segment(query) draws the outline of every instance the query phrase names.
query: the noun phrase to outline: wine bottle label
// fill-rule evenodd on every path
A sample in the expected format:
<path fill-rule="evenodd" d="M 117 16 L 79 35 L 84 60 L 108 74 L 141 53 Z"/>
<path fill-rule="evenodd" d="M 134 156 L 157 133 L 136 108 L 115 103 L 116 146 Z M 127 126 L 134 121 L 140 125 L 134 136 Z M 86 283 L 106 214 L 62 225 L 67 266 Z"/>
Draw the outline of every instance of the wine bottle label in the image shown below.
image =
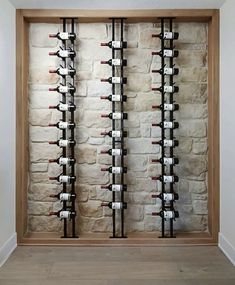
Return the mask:
<path fill-rule="evenodd" d="M 172 128 L 173 127 L 173 123 L 171 122 L 164 122 L 164 128 Z"/>
<path fill-rule="evenodd" d="M 60 157 L 59 160 L 59 164 L 62 165 L 67 165 L 69 162 L 69 158 L 64 157 Z"/>
<path fill-rule="evenodd" d="M 68 104 L 64 104 L 60 103 L 59 106 L 59 110 L 62 111 L 68 111 L 68 107 L 69 109 L 68 105 L 69 106 Z"/>
<path fill-rule="evenodd" d="M 163 56 L 166 57 L 172 57 L 173 55 L 173 50 L 169 49 L 165 49 L 164 51 L 163 49 Z"/>
<path fill-rule="evenodd" d="M 112 101 L 118 102 L 121 101 L 121 96 L 119 95 L 112 95 L 111 99 L 112 97 Z"/>
<path fill-rule="evenodd" d="M 174 182 L 174 177 L 172 176 L 168 176 L 164 175 L 163 178 L 163 182 L 168 183 Z"/>
<path fill-rule="evenodd" d="M 173 158 L 164 158 L 163 161 L 164 164 L 167 165 L 172 165 L 174 163 Z"/>
<path fill-rule="evenodd" d="M 60 196 L 60 201 L 69 201 L 70 199 L 71 194 L 69 193 L 61 193 Z"/>
<path fill-rule="evenodd" d="M 60 147 L 67 147 L 68 145 L 68 140 L 59 140 L 59 142 L 58 143 Z"/>
<path fill-rule="evenodd" d="M 168 75 L 172 75 L 173 73 L 173 68 L 164 68 L 164 74 Z"/>
<path fill-rule="evenodd" d="M 121 137 L 121 131 L 112 131 L 112 137 Z"/>
<path fill-rule="evenodd" d="M 122 41 L 112 41 L 111 43 L 113 48 L 121 48 L 122 43 L 120 42 Z"/>
<path fill-rule="evenodd" d="M 113 184 L 112 187 L 112 191 L 118 191 L 116 192 L 121 191 L 122 191 L 122 187 L 123 189 L 122 185 L 117 184 Z"/>
<path fill-rule="evenodd" d="M 174 200 L 174 194 L 172 193 L 163 193 L 163 200 L 167 202 Z"/>
<path fill-rule="evenodd" d="M 68 211 L 61 211 L 60 214 L 60 219 L 66 219 L 70 217 L 70 212 Z"/>
<path fill-rule="evenodd" d="M 67 93 L 68 91 L 68 86 L 64 86 L 60 85 L 59 88 L 59 92 L 62 93 Z"/>
<path fill-rule="evenodd" d="M 69 33 L 67 32 L 61 32 L 60 31 L 59 36 L 62 40 L 68 40 L 69 38 Z"/>
<path fill-rule="evenodd" d="M 173 39 L 173 33 L 171 32 L 164 32 L 164 34 L 163 38 L 166 39 Z"/>
<path fill-rule="evenodd" d="M 163 142 L 163 146 L 168 147 L 174 146 L 173 145 L 173 140 L 164 140 Z"/>
<path fill-rule="evenodd" d="M 121 209 L 122 207 L 121 208 L 121 203 L 119 202 L 113 202 L 112 205 L 112 209 Z"/>
<path fill-rule="evenodd" d="M 69 55 L 69 54 L 68 50 L 59 50 L 59 56 L 63 58 L 67 58 Z"/>
<path fill-rule="evenodd" d="M 59 68 L 58 73 L 61 75 L 68 75 L 68 68 Z"/>
<path fill-rule="evenodd" d="M 115 156 L 118 155 L 116 156 L 121 155 L 122 151 L 121 149 L 112 149 L 112 156 Z"/>
<path fill-rule="evenodd" d="M 70 177 L 65 175 L 61 175 L 59 178 L 59 182 L 64 183 L 68 183 L 70 179 Z"/>
<path fill-rule="evenodd" d="M 172 104 L 164 104 L 164 110 L 169 111 L 173 110 L 173 106 L 175 105 Z"/>
<path fill-rule="evenodd" d="M 122 173 L 122 167 L 112 167 L 112 173 Z"/>
<path fill-rule="evenodd" d="M 122 113 L 116 112 L 117 113 L 112 113 L 112 118 L 115 119 L 122 119 Z"/>
<path fill-rule="evenodd" d="M 172 211 L 164 211 L 163 214 L 164 212 L 164 217 L 165 219 L 169 219 L 174 218 L 174 212 Z"/>
<path fill-rule="evenodd" d="M 121 83 L 121 77 L 112 77 L 112 83 Z"/>
<path fill-rule="evenodd" d="M 68 126 L 68 122 L 59 122 L 58 126 L 60 130 L 61 129 L 66 129 Z"/>
<path fill-rule="evenodd" d="M 164 86 L 164 92 L 167 92 L 172 93 L 173 91 L 173 86 Z"/>
<path fill-rule="evenodd" d="M 121 59 L 112 59 L 112 65 L 116 66 L 120 66 L 121 64 Z"/>

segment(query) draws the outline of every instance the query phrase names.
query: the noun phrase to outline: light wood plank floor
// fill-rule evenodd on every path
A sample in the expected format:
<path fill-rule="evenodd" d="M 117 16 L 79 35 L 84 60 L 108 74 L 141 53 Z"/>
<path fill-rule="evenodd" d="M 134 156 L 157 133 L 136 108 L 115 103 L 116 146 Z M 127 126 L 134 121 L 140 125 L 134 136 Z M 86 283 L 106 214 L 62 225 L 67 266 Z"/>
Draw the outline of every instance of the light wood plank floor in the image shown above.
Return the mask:
<path fill-rule="evenodd" d="M 0 270 L 0 285 L 110 285 L 207 285 L 235 285 L 235 269 L 232 265 L 218 248 L 213 246 L 202 246 L 200 247 L 141 247 L 143 248 L 112 247 L 18 247 L 6 263 Z"/>

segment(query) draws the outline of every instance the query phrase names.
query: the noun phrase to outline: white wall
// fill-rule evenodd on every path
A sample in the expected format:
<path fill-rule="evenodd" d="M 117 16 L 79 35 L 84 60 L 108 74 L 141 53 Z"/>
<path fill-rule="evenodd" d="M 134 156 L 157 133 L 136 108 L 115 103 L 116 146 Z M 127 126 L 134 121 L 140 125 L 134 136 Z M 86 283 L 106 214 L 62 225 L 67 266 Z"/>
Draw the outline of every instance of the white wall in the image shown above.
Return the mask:
<path fill-rule="evenodd" d="M 1 65 L 0 78 L 0 130 L 1 137 L 0 142 L 0 191 L 1 195 L 0 202 L 0 266 L 14 248 L 16 244 L 15 225 L 15 8 L 6 0 L 0 2 L 0 61 Z"/>
<path fill-rule="evenodd" d="M 221 137 L 220 141 L 221 145 L 221 151 L 220 155 L 221 163 L 220 169 L 221 173 L 221 194 L 220 217 L 220 225 L 221 223 L 219 244 L 221 248 L 234 264 L 235 266 L 235 224 L 234 220 L 235 216 L 235 150 L 234 144 L 235 136 L 235 94 L 234 87 L 235 75 L 234 71 L 235 61 L 235 31 L 234 33 L 235 25 L 235 0 L 227 0 L 221 9 L 220 20 L 221 18 L 220 31 L 221 35 L 220 42 L 220 58 L 221 70 L 220 74 L 221 86 L 221 90 L 220 94 L 221 98 L 220 122 L 221 130 Z"/>

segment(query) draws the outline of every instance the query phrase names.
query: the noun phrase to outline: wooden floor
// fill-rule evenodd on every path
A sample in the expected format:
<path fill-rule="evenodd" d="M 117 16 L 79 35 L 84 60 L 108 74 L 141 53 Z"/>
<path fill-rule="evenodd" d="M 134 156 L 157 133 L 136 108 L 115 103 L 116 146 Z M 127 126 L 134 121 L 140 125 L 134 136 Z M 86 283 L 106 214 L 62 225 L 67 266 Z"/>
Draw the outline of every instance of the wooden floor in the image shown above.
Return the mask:
<path fill-rule="evenodd" d="M 0 270 L 0 285 L 110 285 L 192 285 L 235 285 L 235 269 L 232 265 L 217 247 L 213 246 L 202 246 L 200 247 L 137 247 L 139 248 L 116 247 L 18 247 L 6 263 Z"/>

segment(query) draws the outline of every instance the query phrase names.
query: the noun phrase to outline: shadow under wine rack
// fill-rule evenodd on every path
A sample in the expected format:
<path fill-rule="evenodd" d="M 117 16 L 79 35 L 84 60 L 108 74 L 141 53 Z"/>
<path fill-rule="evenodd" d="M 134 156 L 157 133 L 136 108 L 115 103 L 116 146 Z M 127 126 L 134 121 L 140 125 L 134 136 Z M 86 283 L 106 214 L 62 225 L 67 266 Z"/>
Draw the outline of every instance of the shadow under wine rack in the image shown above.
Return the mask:
<path fill-rule="evenodd" d="M 152 197 L 161 199 L 161 208 L 160 212 L 155 212 L 151 214 L 161 217 L 161 237 L 164 238 L 168 237 L 173 238 L 174 237 L 174 220 L 179 217 L 179 213 L 175 210 L 174 205 L 175 201 L 178 200 L 178 194 L 175 193 L 174 186 L 175 182 L 178 182 L 178 177 L 174 173 L 174 167 L 178 162 L 178 158 L 174 157 L 174 147 L 178 146 L 178 142 L 174 136 L 174 129 L 178 128 L 179 124 L 174 121 L 174 111 L 179 110 L 179 105 L 175 103 L 174 96 L 179 90 L 178 86 L 175 86 L 174 79 L 174 75 L 178 75 L 179 69 L 174 67 L 174 58 L 178 56 L 178 51 L 174 49 L 174 40 L 178 39 L 178 33 L 173 32 L 172 26 L 173 18 L 161 18 L 161 30 L 160 34 L 153 35 L 151 36 L 160 38 L 161 42 L 161 50 L 158 52 L 152 52 L 152 55 L 156 55 L 161 57 L 161 68 L 158 70 L 152 70 L 153 73 L 159 73 L 161 76 L 161 86 L 157 88 L 152 88 L 153 91 L 159 91 L 161 94 L 161 105 L 152 107 L 161 110 L 161 122 L 157 124 L 153 122 L 152 126 L 157 127 L 161 127 L 161 141 L 151 143 L 161 145 L 161 158 L 157 160 L 153 160 L 152 162 L 161 163 L 161 176 L 156 177 L 152 177 L 153 180 L 157 180 L 161 182 L 161 193 L 157 195 L 152 195 Z M 166 235 L 165 221 L 169 221 L 169 235 Z M 169 30 L 166 29 L 166 24 L 169 24 Z"/>
<path fill-rule="evenodd" d="M 49 53 L 49 55 L 55 55 L 62 59 L 61 67 L 56 70 L 51 70 L 50 73 L 57 73 L 61 79 L 61 84 L 56 88 L 50 88 L 49 91 L 56 91 L 61 94 L 61 102 L 56 106 L 52 106 L 49 108 L 54 108 L 62 113 L 62 119 L 56 124 L 51 124 L 48 126 L 54 126 L 61 130 L 62 134 L 61 138 L 55 142 L 50 142 L 50 144 L 56 144 L 62 148 L 62 156 L 57 159 L 50 160 L 49 162 L 57 162 L 62 168 L 62 173 L 57 177 L 50 177 L 49 180 L 56 180 L 62 184 L 63 189 L 59 194 L 50 196 L 59 199 L 62 203 L 62 209 L 57 212 L 51 212 L 50 215 L 57 215 L 63 222 L 63 234 L 62 238 L 77 238 L 76 231 L 76 214 L 75 199 L 76 201 L 75 184 L 76 179 L 75 170 L 75 153 L 74 148 L 76 143 L 75 140 L 75 129 L 74 114 L 76 107 L 74 103 L 74 95 L 76 90 L 75 85 L 75 78 L 76 71 L 74 62 L 76 55 L 74 48 L 74 41 L 76 40 L 75 27 L 75 18 L 62 18 L 63 22 L 63 31 L 49 36 L 52 38 L 58 38 L 61 42 L 61 46 L 58 51 Z"/>
<path fill-rule="evenodd" d="M 103 46 L 109 46 L 112 50 L 112 59 L 106 62 L 102 61 L 101 63 L 106 63 L 112 66 L 112 77 L 105 79 L 101 79 L 102 82 L 108 82 L 112 84 L 112 94 L 108 96 L 102 96 L 101 99 L 109 99 L 112 103 L 112 112 L 108 115 L 102 115 L 102 117 L 109 117 L 112 121 L 112 132 L 102 134 L 108 134 L 112 139 L 112 149 L 108 152 L 112 157 L 112 166 L 108 168 L 102 168 L 103 171 L 109 171 L 112 175 L 112 183 L 108 186 L 101 186 L 101 188 L 112 190 L 112 202 L 106 203 L 102 203 L 102 206 L 107 206 L 112 209 L 112 223 L 113 229 L 111 238 L 126 238 L 124 226 L 124 211 L 127 207 L 127 203 L 125 201 L 124 193 L 127 187 L 125 184 L 124 176 L 127 171 L 124 160 L 126 153 L 124 138 L 125 138 L 127 134 L 124 130 L 124 122 L 127 118 L 127 113 L 124 113 L 124 101 L 126 101 L 126 97 L 124 94 L 124 84 L 126 84 L 127 80 L 124 76 L 124 66 L 126 66 L 127 62 L 123 57 L 123 50 L 127 47 L 127 43 L 123 40 L 124 22 L 125 18 L 111 18 L 112 22 L 112 42 L 100 44 Z M 117 229 L 117 216 L 120 216 L 120 230 Z"/>

